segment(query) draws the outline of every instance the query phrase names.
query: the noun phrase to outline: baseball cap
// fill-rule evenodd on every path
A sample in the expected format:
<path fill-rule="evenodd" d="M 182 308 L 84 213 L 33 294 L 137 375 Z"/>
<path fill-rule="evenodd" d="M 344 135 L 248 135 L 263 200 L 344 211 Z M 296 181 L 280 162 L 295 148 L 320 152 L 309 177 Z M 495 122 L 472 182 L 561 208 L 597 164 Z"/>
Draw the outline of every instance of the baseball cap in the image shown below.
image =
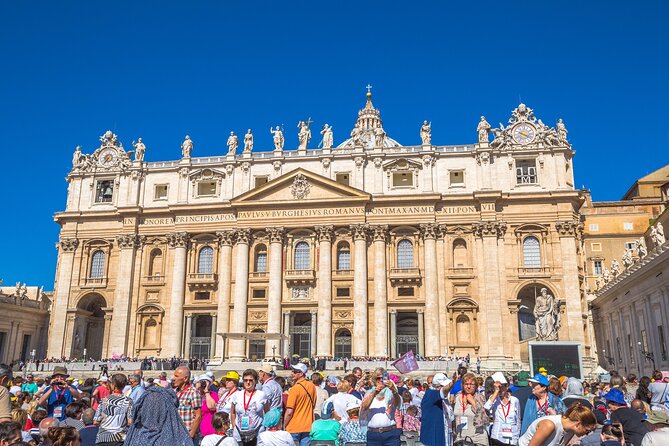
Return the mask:
<path fill-rule="evenodd" d="M 540 373 L 536 373 L 532 378 L 528 379 L 528 382 L 531 382 L 539 384 L 547 387 L 549 384 L 548 378 L 542 374 Z"/>
<path fill-rule="evenodd" d="M 221 379 L 227 379 L 237 381 L 239 381 L 240 377 L 239 373 L 235 371 L 230 371 L 226 373 Z"/>
<path fill-rule="evenodd" d="M 524 371 L 520 371 L 516 376 L 516 384 L 519 386 L 528 386 L 529 373 L 528 375 L 528 373 Z"/>
<path fill-rule="evenodd" d="M 328 401 L 324 402 L 324 403 L 322 407 L 321 414 L 321 418 L 324 419 L 328 419 L 332 418 L 334 411 L 334 406 L 332 402 Z"/>
<path fill-rule="evenodd" d="M 346 406 L 346 411 L 347 411 L 362 407 L 361 406 L 361 401 L 356 399 L 349 401 Z"/>
<path fill-rule="evenodd" d="M 541 373 L 546 373 L 547 371 L 547 369 L 543 367 L 541 367 L 537 370 Z"/>
<path fill-rule="evenodd" d="M 270 364 L 266 363 L 259 368 L 259 371 L 261 371 L 269 374 L 274 372 L 273 368 Z"/>
<path fill-rule="evenodd" d="M 212 382 L 212 378 L 209 375 L 205 374 L 201 374 L 203 375 L 199 375 L 195 380 L 195 382 L 204 381 L 208 381 Z"/>
<path fill-rule="evenodd" d="M 499 382 L 502 384 L 508 384 L 508 382 L 506 378 L 503 373 L 498 371 L 499 372 L 495 372 L 492 376 L 492 380 L 493 378 L 494 382 Z"/>
<path fill-rule="evenodd" d="M 101 378 L 100 376 L 99 382 L 108 382 L 108 380 L 109 380 L 107 376 L 102 376 Z"/>
<path fill-rule="evenodd" d="M 292 370 L 298 371 L 304 374 L 308 373 L 307 372 L 307 367 L 306 365 L 302 363 L 297 363 L 299 364 L 291 365 Z"/>
<path fill-rule="evenodd" d="M 448 385 L 453 381 L 447 377 L 444 373 L 438 373 L 436 374 L 435 374 L 432 381 L 433 385 L 440 386 L 446 386 Z"/>

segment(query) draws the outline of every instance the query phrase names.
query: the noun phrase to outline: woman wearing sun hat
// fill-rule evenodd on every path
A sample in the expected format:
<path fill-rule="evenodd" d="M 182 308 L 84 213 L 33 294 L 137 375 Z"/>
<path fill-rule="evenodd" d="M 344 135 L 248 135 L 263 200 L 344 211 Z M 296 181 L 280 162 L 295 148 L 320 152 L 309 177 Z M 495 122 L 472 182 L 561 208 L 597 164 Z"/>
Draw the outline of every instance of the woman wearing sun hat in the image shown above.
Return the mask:
<path fill-rule="evenodd" d="M 218 402 L 216 406 L 216 412 L 224 412 L 230 414 L 231 398 L 238 390 L 239 381 L 240 375 L 235 371 L 230 371 L 221 378 L 221 387 L 218 394 Z"/>
<path fill-rule="evenodd" d="M 532 394 L 528 399 L 524 410 L 521 431 L 521 436 L 525 433 L 530 425 L 537 419 L 546 416 L 560 415 L 565 413 L 566 409 L 564 404 L 561 399 L 557 397 L 548 391 L 549 379 L 541 373 L 537 373 L 531 378 L 528 381 L 532 389 Z"/>

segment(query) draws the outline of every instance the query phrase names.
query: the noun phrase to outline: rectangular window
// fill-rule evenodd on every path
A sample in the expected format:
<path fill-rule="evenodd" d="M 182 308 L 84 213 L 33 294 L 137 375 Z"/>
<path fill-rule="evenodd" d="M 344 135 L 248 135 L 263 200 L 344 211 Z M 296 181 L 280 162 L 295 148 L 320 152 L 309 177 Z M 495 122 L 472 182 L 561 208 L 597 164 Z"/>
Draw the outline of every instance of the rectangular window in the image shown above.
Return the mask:
<path fill-rule="evenodd" d="M 268 180 L 268 176 L 258 176 L 256 177 L 255 178 L 255 187 L 258 187 L 263 185 L 267 183 L 269 179 Z"/>
<path fill-rule="evenodd" d="M 597 260 L 593 261 L 593 267 L 594 273 L 595 275 L 599 275 L 603 274 L 603 268 L 602 261 L 600 260 Z"/>
<path fill-rule="evenodd" d="M 589 224 L 589 231 L 599 231 L 599 225 L 596 223 L 593 223 Z"/>
<path fill-rule="evenodd" d="M 336 182 L 346 185 L 350 185 L 350 174 L 347 172 L 340 172 L 342 173 L 337 173 L 335 177 Z"/>
<path fill-rule="evenodd" d="M 216 182 L 200 182 L 198 183 L 197 184 L 197 190 L 198 196 L 211 196 L 216 195 Z"/>
<path fill-rule="evenodd" d="M 196 292 L 194 298 L 196 300 L 209 300 L 210 298 L 210 293 L 208 292 Z"/>
<path fill-rule="evenodd" d="M 347 288 L 338 288 L 340 287 L 336 288 L 336 296 L 339 297 L 350 297 L 350 288 L 346 287 Z"/>
<path fill-rule="evenodd" d="M 263 289 L 253 289 L 252 295 L 253 299 L 265 299 L 266 297 L 266 289 L 262 288 Z"/>
<path fill-rule="evenodd" d="M 591 249 L 594 253 L 596 251 L 600 251 L 602 250 L 602 246 L 601 243 L 591 243 Z"/>
<path fill-rule="evenodd" d="M 663 329 L 663 325 L 660 325 L 657 327 L 658 331 L 658 337 L 660 345 L 662 361 L 666 361 L 667 359 L 667 352 L 664 334 Z M 0 348 L 0 355 L 1 353 L 1 346 Z"/>
<path fill-rule="evenodd" d="M 398 296 L 401 297 L 413 297 L 414 295 L 414 287 L 399 287 L 398 290 Z"/>
<path fill-rule="evenodd" d="M 394 172 L 393 175 L 393 187 L 399 188 L 402 187 L 413 187 L 413 172 Z"/>
<path fill-rule="evenodd" d="M 636 242 L 625 242 L 624 247 L 625 245 L 625 249 L 629 249 L 632 250 L 636 248 Z"/>
<path fill-rule="evenodd" d="M 464 171 L 450 171 L 449 176 L 450 187 L 464 187 Z"/>
<path fill-rule="evenodd" d="M 168 185 L 164 184 L 166 185 L 156 185 L 155 188 L 154 196 L 154 200 L 166 200 L 168 196 Z"/>
<path fill-rule="evenodd" d="M 114 183 L 113 180 L 104 180 L 97 182 L 95 201 L 97 203 L 112 203 Z"/>
<path fill-rule="evenodd" d="M 536 164 L 534 160 L 518 160 L 516 163 L 516 176 L 517 184 L 537 184 L 537 177 Z"/>
<path fill-rule="evenodd" d="M 633 223 L 629 222 L 624 222 L 623 225 L 623 229 L 626 231 L 631 231 L 635 228 L 634 227 Z"/>

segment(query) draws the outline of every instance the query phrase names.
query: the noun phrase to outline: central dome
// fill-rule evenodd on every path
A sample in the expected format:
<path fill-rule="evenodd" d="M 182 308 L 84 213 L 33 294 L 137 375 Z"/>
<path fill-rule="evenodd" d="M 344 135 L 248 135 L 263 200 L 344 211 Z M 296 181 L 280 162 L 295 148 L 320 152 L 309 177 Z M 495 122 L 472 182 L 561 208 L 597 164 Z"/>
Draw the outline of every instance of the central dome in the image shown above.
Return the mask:
<path fill-rule="evenodd" d="M 376 147 L 377 136 L 378 132 L 383 134 L 383 148 L 402 147 L 399 143 L 385 134 L 380 116 L 379 110 L 374 107 L 371 99 L 372 95 L 368 90 L 365 107 L 358 112 L 358 117 L 354 128 L 351 133 L 352 137 L 356 130 L 360 132 L 359 143 L 363 148 L 372 149 Z M 355 148 L 354 138 L 351 137 L 337 146 L 337 148 Z"/>

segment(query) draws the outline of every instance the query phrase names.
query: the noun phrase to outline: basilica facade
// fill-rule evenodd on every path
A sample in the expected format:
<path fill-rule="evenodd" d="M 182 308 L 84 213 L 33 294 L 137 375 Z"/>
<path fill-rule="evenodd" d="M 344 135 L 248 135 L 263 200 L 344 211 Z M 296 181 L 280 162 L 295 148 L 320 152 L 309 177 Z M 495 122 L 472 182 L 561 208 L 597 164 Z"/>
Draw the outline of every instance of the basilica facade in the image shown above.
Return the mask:
<path fill-rule="evenodd" d="M 282 131 L 274 129 L 274 151 L 254 151 L 251 130 L 244 137 L 243 151 L 237 153 L 238 138 L 231 133 L 226 156 L 194 157 L 194 142 L 186 138 L 179 161 L 144 162 L 144 142 L 135 143 L 134 160 L 111 131 L 101 137 L 101 146 L 88 155 L 77 148 L 70 174 L 66 209 L 54 216 L 61 229 L 48 356 L 81 357 L 85 348 L 88 356 L 107 358 L 113 355 L 234 359 L 293 355 L 395 357 L 409 350 L 428 357 L 471 354 L 500 367 L 520 367 L 528 361 L 528 342 L 537 339 L 535 301 L 544 287 L 557 304 L 552 327 L 559 340 L 582 342 L 585 359 L 592 357 L 582 261 L 581 192 L 574 189 L 572 151 L 561 119 L 553 129 L 535 117 L 532 109 L 520 103 L 505 125 L 492 129 L 483 116 L 472 134 L 475 143 L 456 146 L 434 145 L 428 122 L 417 130 L 417 145 L 404 145 L 388 136 L 369 92 L 349 138 L 334 147 L 331 129 L 324 125 L 322 148 L 310 149 L 310 122 L 300 124 L 300 147 L 284 151 Z"/>

